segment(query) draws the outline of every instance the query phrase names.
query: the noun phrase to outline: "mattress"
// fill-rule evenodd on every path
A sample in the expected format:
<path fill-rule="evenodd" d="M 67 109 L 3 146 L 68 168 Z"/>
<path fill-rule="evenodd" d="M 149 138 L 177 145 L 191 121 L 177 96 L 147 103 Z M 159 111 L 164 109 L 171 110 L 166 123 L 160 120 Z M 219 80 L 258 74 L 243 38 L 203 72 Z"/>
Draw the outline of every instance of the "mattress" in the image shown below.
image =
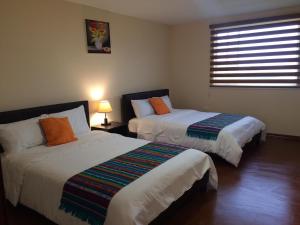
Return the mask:
<path fill-rule="evenodd" d="M 14 206 L 20 203 L 38 212 L 54 222 L 58 224 L 73 225 L 82 225 L 87 223 L 59 209 L 60 201 L 64 184 L 71 177 L 87 169 L 144 145 L 150 141 L 129 138 L 116 134 L 112 134 L 100 131 L 94 131 L 81 137 L 80 136 L 78 141 L 54 147 L 39 146 L 16 154 L 7 155 L 1 158 L 3 167 L 4 182 L 6 197 Z M 218 180 L 216 171 L 213 163 L 208 155 L 199 151 L 193 149 L 189 149 L 155 168 L 122 189 L 113 197 L 109 205 L 105 225 L 114 225 L 118 224 L 127 225 L 146 225 L 154 219 L 173 202 L 179 198 L 186 191 L 191 188 L 195 181 L 200 180 L 208 170 L 209 172 L 209 186 L 216 189 Z"/>
<path fill-rule="evenodd" d="M 217 140 L 208 140 L 190 137 L 186 135 L 187 128 L 192 124 L 209 118 L 217 115 L 220 113 L 210 112 L 203 112 L 194 110 L 180 109 L 174 109 L 171 113 L 162 115 L 152 115 L 141 118 L 135 118 L 130 120 L 128 125 L 130 132 L 137 133 L 139 138 L 151 141 L 159 141 L 168 143 L 181 145 L 203 151 L 217 154 L 232 164 L 238 166 L 240 160 L 243 152 L 242 148 L 246 143 L 250 142 L 255 135 L 262 132 L 262 141 L 265 137 L 265 124 L 259 120 L 251 116 L 247 116 L 242 119 L 227 126 L 219 133 Z"/>

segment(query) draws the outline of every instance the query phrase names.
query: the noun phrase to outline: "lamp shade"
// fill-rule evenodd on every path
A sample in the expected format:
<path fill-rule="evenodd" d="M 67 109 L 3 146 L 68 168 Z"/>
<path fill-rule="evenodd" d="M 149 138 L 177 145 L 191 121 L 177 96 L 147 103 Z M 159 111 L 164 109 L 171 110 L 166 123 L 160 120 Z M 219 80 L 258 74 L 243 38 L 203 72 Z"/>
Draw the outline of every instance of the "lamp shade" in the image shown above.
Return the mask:
<path fill-rule="evenodd" d="M 102 100 L 102 102 L 101 100 L 99 104 L 98 111 L 100 113 L 107 113 L 112 112 L 112 109 L 110 104 L 108 100 Z"/>

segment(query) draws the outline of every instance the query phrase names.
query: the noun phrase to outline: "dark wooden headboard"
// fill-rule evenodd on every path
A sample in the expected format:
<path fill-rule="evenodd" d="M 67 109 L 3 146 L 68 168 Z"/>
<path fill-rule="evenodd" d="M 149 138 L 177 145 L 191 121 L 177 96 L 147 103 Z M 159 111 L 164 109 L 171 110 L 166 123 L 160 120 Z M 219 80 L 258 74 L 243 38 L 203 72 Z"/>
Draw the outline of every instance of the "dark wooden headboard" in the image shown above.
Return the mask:
<path fill-rule="evenodd" d="M 156 90 L 143 92 L 133 93 L 123 95 L 121 99 L 121 107 L 122 121 L 127 123 L 129 120 L 135 117 L 136 117 L 131 104 L 131 100 L 145 99 L 153 97 L 159 97 L 167 95 L 169 95 L 169 89 L 159 89 L 161 90 Z"/>
<path fill-rule="evenodd" d="M 50 114 L 72 109 L 80 106 L 83 105 L 85 110 L 87 121 L 89 125 L 89 110 L 88 101 L 78 101 L 76 102 L 72 102 L 59 104 L 43 106 L 36 107 L 23 109 L 16 110 L 3 112 L 0 112 L 0 124 L 4 124 L 28 119 L 39 116 L 43 114 Z"/>
<path fill-rule="evenodd" d="M 89 108 L 88 101 L 78 101 L 76 102 L 72 102 L 59 104 L 43 106 L 36 107 L 32 108 L 22 109 L 12 111 L 0 112 L 0 124 L 4 124 L 28 119 L 39 116 L 43 114 L 50 114 L 72 109 L 80 106 L 83 105 L 85 110 L 86 117 L 88 124 L 90 124 L 89 119 Z M 0 153 L 2 149 L 0 144 Z"/>

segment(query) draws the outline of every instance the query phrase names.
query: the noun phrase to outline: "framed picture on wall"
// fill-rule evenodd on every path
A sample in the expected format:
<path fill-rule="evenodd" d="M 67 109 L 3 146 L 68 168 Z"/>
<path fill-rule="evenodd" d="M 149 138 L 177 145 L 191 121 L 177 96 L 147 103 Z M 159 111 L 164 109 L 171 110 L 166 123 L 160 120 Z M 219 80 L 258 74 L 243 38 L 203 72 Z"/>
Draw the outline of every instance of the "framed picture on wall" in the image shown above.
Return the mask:
<path fill-rule="evenodd" d="M 110 31 L 109 24 L 108 22 L 104 22 L 85 19 L 86 24 L 87 44 L 88 49 L 88 53 L 103 53 L 110 54 L 111 52 Z"/>

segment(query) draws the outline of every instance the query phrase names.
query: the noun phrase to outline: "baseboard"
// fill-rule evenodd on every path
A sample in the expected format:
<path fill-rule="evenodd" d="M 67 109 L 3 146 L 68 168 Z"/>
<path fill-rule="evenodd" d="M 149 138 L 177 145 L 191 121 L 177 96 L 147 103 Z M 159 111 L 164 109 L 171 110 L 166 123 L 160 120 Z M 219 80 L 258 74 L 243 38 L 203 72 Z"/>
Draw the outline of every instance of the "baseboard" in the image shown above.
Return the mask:
<path fill-rule="evenodd" d="M 272 137 L 274 137 L 284 139 L 291 140 L 300 141 L 300 136 L 287 135 L 281 134 L 272 133 L 268 133 L 267 136 Z"/>

